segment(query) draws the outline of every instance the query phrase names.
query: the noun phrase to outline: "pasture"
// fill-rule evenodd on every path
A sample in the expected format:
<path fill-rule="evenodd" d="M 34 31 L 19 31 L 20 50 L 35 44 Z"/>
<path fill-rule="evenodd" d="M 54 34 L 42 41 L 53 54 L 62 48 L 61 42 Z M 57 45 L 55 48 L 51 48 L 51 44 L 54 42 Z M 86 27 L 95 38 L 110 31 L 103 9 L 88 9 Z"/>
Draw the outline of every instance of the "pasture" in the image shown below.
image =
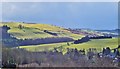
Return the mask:
<path fill-rule="evenodd" d="M 73 44 L 73 42 L 69 42 L 68 41 L 69 45 L 68 47 L 67 42 L 61 43 L 46 44 L 36 45 L 24 46 L 20 46 L 20 48 L 23 48 L 29 51 L 35 52 L 36 51 L 40 51 L 51 50 L 55 48 L 57 48 L 59 51 L 62 47 L 64 53 L 65 53 L 67 48 L 77 48 L 78 50 L 85 49 L 86 50 L 90 48 L 96 48 L 99 53 L 102 49 L 102 48 L 109 47 L 112 49 L 117 47 L 118 45 L 118 38 L 113 38 L 111 39 L 93 39 L 87 42 L 78 44 Z"/>

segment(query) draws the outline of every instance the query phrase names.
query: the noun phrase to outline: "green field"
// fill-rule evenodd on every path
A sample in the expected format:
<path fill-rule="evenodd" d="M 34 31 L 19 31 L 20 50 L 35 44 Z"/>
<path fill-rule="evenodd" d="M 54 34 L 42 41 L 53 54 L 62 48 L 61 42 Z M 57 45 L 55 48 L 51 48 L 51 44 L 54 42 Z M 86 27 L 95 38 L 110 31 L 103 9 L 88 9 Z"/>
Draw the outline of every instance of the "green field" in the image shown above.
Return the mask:
<path fill-rule="evenodd" d="M 34 51 L 32 52 L 37 51 L 50 50 L 56 47 L 59 49 L 59 47 L 62 47 L 64 50 L 64 54 L 66 52 L 66 48 L 77 48 L 78 50 L 83 49 L 88 50 L 86 49 L 92 48 L 96 48 L 98 52 L 99 51 L 103 50 L 102 49 L 102 48 L 109 47 L 112 49 L 118 47 L 118 38 L 113 38 L 111 39 L 94 39 L 90 41 L 84 43 L 76 44 L 72 44 L 72 42 L 69 42 L 70 46 L 67 45 L 67 43 L 56 43 L 50 44 L 36 45 L 24 46 L 20 46 L 20 48 L 23 48 L 29 51 Z"/>
<path fill-rule="evenodd" d="M 88 42 L 79 44 L 75 44 L 70 46 L 65 47 L 68 48 L 68 47 L 71 48 L 83 49 L 96 48 L 97 48 L 99 52 L 102 48 L 109 47 L 112 49 L 112 48 L 116 48 L 118 45 L 118 39 L 116 38 L 112 38 L 114 39 L 94 39 Z"/>
<path fill-rule="evenodd" d="M 29 51 L 34 51 L 32 52 L 37 51 L 46 51 L 52 49 L 56 47 L 58 47 L 66 45 L 65 41 L 64 43 L 59 43 L 47 44 L 35 45 L 24 46 L 20 46 L 20 48 L 23 48 Z"/>

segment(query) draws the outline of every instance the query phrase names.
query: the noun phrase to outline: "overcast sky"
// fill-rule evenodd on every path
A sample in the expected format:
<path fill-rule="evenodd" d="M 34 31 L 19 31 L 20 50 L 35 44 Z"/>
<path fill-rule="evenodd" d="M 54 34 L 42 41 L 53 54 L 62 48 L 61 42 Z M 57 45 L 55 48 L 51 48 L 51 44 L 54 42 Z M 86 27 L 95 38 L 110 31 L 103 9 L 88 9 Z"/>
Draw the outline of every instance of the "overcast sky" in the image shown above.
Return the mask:
<path fill-rule="evenodd" d="M 116 29 L 118 25 L 118 3 L 116 2 L 60 2 L 62 3 L 54 2 L 35 2 L 13 2 L 15 3 L 9 2 L 7 2 L 2 4 L 2 20 L 5 21 L 29 22 L 39 23 L 43 23 L 56 25 L 61 26 L 68 28 L 82 28 L 99 29 Z"/>

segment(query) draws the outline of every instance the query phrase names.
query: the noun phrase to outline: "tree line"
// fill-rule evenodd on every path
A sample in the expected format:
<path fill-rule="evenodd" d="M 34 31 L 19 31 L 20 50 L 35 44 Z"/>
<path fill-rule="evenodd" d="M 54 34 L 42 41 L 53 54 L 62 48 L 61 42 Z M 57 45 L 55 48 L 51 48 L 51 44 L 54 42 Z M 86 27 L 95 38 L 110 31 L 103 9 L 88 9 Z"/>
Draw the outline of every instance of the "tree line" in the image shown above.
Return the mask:
<path fill-rule="evenodd" d="M 27 64 L 28 66 L 29 67 L 35 66 L 33 65 L 31 65 L 29 66 L 29 64 L 34 63 L 36 63 L 38 67 L 54 67 L 56 66 L 61 67 L 59 66 L 64 67 L 64 66 L 67 67 L 90 67 L 88 66 L 97 67 L 114 67 L 119 66 L 120 60 L 120 55 L 120 51 L 117 51 L 119 48 L 120 50 L 120 46 L 117 46 L 119 47 L 115 49 L 117 50 L 113 52 L 110 51 L 113 49 L 108 48 L 110 47 L 105 48 L 100 52 L 96 52 L 97 49 L 95 48 L 89 48 L 88 50 L 82 49 L 84 50 L 79 50 L 76 48 L 67 48 L 67 51 L 64 55 L 63 52 L 59 52 L 56 47 L 55 49 L 54 47 L 54 50 L 38 52 L 31 52 L 27 51 L 24 49 L 14 48 L 16 49 L 4 48 L 3 47 L 2 58 L 3 56 L 2 60 L 2 63 L 3 67 L 26 67 Z M 117 53 L 115 52 L 119 52 L 119 53 Z M 114 55 L 111 55 L 112 54 Z"/>

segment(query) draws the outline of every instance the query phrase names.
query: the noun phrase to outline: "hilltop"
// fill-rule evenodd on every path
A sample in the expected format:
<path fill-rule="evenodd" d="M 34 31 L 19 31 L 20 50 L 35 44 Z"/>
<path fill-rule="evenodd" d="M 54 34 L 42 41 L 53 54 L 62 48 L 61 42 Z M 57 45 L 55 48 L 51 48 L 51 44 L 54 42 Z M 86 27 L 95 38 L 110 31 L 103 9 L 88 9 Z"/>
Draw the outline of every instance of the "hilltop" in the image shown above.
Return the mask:
<path fill-rule="evenodd" d="M 1 26 L 6 25 L 11 28 L 10 29 L 9 31 L 8 29 L 8 33 L 13 37 L 16 37 L 18 39 L 33 39 L 42 38 L 57 37 L 67 37 L 75 39 L 79 39 L 85 35 L 80 35 L 72 33 L 64 28 L 52 25 L 44 24 L 30 23 L 16 22 L 5 22 L 1 24 L 0 25 Z"/>

